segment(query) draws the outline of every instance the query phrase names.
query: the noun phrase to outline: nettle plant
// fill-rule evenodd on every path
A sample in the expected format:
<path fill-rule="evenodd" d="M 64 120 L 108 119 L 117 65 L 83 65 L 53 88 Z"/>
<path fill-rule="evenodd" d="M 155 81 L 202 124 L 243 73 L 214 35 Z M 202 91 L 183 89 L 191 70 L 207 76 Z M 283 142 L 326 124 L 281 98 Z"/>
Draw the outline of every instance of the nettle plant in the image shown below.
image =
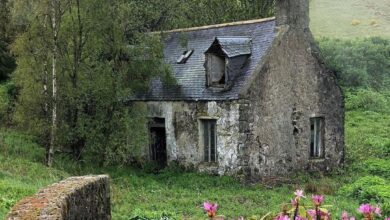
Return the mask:
<path fill-rule="evenodd" d="M 294 193 L 294 197 L 290 203 L 283 205 L 282 211 L 276 215 L 273 219 L 276 220 L 331 220 L 332 218 L 330 211 L 326 208 L 331 207 L 331 205 L 324 205 L 323 203 L 326 198 L 322 195 L 312 195 L 310 205 L 305 204 L 304 200 L 307 199 L 304 194 L 303 190 L 296 190 Z M 357 210 L 361 215 L 361 219 L 368 220 L 373 220 L 382 218 L 380 206 L 374 206 L 370 204 L 361 204 Z M 203 206 L 204 210 L 210 220 L 223 220 L 226 218 L 221 215 L 217 215 L 218 205 L 215 203 L 205 202 Z M 348 212 L 344 211 L 339 218 L 335 218 L 333 219 L 350 220 L 355 220 L 356 218 L 352 216 L 349 216 Z M 271 217 L 268 213 L 267 215 L 262 217 L 261 220 L 268 219 Z M 244 220 L 244 216 L 237 219 L 240 220 Z M 390 220 L 388 216 L 385 220 Z"/>

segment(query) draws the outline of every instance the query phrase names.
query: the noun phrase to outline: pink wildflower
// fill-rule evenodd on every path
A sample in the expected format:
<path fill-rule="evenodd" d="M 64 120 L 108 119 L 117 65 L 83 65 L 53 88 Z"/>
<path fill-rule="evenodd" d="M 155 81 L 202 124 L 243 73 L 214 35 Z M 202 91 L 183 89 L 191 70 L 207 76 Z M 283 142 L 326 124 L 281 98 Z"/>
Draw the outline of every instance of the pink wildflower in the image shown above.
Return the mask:
<path fill-rule="evenodd" d="M 215 202 L 215 204 L 207 202 L 204 202 L 204 209 L 206 212 L 208 216 L 208 217 L 212 218 L 215 217 L 215 216 L 217 212 L 218 205 Z"/>
<path fill-rule="evenodd" d="M 291 199 L 291 205 L 294 207 L 296 207 L 298 203 L 297 203 L 296 199 Z"/>
<path fill-rule="evenodd" d="M 374 213 L 379 216 L 381 216 L 381 208 L 378 206 L 377 205 L 374 209 Z"/>
<path fill-rule="evenodd" d="M 353 217 L 349 217 L 347 212 L 345 211 L 344 210 L 341 216 L 341 219 L 344 220 L 355 220 L 355 217 L 351 216 Z"/>
<path fill-rule="evenodd" d="M 362 204 L 358 209 L 359 212 L 365 215 L 370 214 L 374 211 L 374 208 L 369 204 Z"/>
<path fill-rule="evenodd" d="M 285 215 L 281 214 L 277 216 L 274 220 L 290 220 L 289 216 L 287 215 Z"/>
<path fill-rule="evenodd" d="M 315 205 L 316 206 L 320 206 L 324 199 L 324 196 L 322 195 L 312 195 L 312 200 Z"/>
<path fill-rule="evenodd" d="M 296 197 L 296 198 L 300 199 L 298 198 L 304 198 L 305 196 L 303 194 L 303 190 L 299 190 L 299 189 L 295 191 L 294 194 Z"/>
<path fill-rule="evenodd" d="M 302 217 L 298 215 L 299 216 L 296 216 L 295 220 L 307 220 L 307 219 Z"/>
<path fill-rule="evenodd" d="M 307 213 L 309 215 L 313 218 L 311 219 L 316 219 L 316 210 L 310 209 L 312 210 L 308 210 Z"/>

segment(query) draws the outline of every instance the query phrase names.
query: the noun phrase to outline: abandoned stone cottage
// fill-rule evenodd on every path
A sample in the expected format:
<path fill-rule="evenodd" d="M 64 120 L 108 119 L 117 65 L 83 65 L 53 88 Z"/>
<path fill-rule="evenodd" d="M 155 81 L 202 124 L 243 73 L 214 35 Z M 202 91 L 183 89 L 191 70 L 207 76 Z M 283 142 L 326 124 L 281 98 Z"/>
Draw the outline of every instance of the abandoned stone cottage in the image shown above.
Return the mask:
<path fill-rule="evenodd" d="M 255 178 L 269 176 L 284 175 L 291 171 L 300 170 L 327 170 L 342 163 L 344 154 L 344 120 L 343 95 L 334 75 L 326 69 L 320 59 L 309 28 L 309 0 L 277 0 L 276 5 L 276 18 L 272 18 L 168 31 L 164 33 L 164 51 L 166 62 L 171 65 L 178 85 L 174 87 L 166 87 L 158 78 L 153 81 L 149 92 L 133 97 L 130 101 L 146 104 L 150 118 L 148 126 L 150 133 L 150 144 L 144 148 L 151 160 L 156 160 L 161 167 L 175 161 L 182 165 L 217 174 L 240 175 Z"/>

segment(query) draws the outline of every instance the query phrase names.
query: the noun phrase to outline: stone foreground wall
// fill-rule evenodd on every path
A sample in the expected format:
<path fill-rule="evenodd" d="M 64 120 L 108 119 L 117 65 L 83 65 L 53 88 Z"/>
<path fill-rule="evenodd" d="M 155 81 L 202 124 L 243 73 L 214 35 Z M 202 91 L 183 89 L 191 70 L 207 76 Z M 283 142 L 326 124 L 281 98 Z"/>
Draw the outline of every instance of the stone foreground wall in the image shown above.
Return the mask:
<path fill-rule="evenodd" d="M 100 175 L 98 176 L 93 176 L 71 177 L 58 183 L 56 183 L 40 190 L 36 195 L 23 199 L 16 204 L 6 218 L 8 220 L 61 220 L 92 219 L 107 220 L 111 219 L 110 202 L 110 196 L 109 177 L 106 175 Z"/>

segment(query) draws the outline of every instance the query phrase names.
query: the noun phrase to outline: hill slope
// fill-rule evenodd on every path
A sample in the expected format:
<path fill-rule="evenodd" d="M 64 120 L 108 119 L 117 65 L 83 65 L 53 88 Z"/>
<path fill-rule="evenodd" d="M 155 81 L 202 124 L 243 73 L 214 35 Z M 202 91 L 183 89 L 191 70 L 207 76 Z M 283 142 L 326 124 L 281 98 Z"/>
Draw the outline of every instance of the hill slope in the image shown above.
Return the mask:
<path fill-rule="evenodd" d="M 315 36 L 316 37 L 350 38 L 375 36 L 390 37 L 390 1 L 388 0 L 310 0 L 311 9 L 311 29 Z"/>

